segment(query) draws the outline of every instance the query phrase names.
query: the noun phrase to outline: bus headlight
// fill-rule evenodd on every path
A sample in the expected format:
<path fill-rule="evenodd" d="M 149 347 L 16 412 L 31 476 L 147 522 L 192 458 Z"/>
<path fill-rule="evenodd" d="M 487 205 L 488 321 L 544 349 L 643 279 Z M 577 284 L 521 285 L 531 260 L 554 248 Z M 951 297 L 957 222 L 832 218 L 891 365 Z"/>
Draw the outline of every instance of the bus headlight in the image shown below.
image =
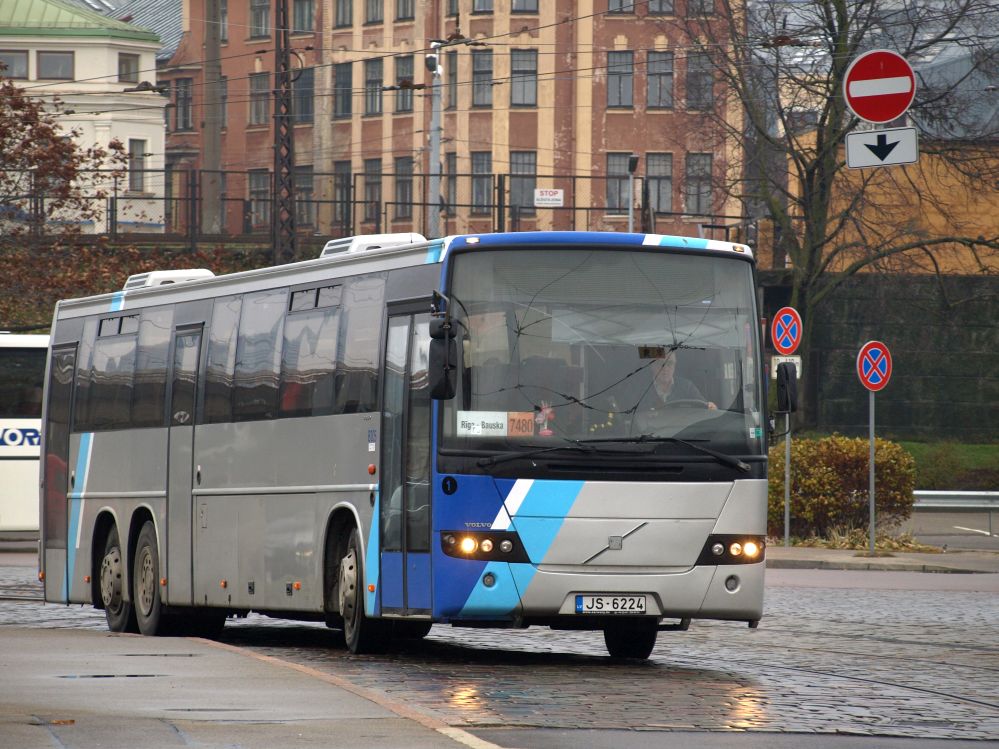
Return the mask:
<path fill-rule="evenodd" d="M 707 538 L 698 558 L 696 564 L 716 566 L 721 565 L 742 565 L 762 562 L 765 556 L 765 537 L 761 535 L 741 534 L 712 534 Z"/>
<path fill-rule="evenodd" d="M 528 555 L 516 531 L 482 530 L 484 531 L 442 531 L 440 537 L 440 548 L 446 556 L 470 560 L 518 562 L 523 563 L 529 561 Z"/>

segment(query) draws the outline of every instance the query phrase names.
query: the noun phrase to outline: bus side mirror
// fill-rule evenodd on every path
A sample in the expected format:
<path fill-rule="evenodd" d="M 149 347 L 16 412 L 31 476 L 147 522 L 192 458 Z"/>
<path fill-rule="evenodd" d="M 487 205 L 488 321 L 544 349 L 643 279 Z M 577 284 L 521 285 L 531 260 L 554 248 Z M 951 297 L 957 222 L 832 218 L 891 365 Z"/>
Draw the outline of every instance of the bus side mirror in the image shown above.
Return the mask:
<path fill-rule="evenodd" d="M 776 376 L 777 384 L 777 413 L 793 413 L 797 411 L 798 400 L 797 395 L 797 377 L 795 364 L 787 362 L 778 364 Z"/>
<path fill-rule="evenodd" d="M 430 321 L 430 333 L 431 339 L 429 351 L 429 380 L 431 398 L 438 400 L 449 400 L 455 397 L 456 391 L 458 350 L 453 328 L 447 320 L 437 318 Z"/>

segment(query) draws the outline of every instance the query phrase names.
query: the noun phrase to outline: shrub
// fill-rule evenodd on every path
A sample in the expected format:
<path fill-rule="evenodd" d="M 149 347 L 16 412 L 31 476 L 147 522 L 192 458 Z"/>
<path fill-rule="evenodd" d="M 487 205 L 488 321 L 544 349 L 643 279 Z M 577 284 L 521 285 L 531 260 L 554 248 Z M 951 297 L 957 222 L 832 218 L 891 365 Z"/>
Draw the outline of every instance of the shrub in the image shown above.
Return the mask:
<path fill-rule="evenodd" d="M 833 531 L 867 527 L 869 520 L 869 440 L 834 435 L 819 439 L 792 439 L 791 465 L 790 530 L 795 537 L 821 536 L 828 537 Z M 911 455 L 893 441 L 875 439 L 875 476 L 876 524 L 882 528 L 892 527 L 911 515 L 915 482 L 915 464 Z M 784 525 L 784 467 L 785 445 L 781 442 L 770 449 L 768 530 L 771 535 L 782 537 Z"/>

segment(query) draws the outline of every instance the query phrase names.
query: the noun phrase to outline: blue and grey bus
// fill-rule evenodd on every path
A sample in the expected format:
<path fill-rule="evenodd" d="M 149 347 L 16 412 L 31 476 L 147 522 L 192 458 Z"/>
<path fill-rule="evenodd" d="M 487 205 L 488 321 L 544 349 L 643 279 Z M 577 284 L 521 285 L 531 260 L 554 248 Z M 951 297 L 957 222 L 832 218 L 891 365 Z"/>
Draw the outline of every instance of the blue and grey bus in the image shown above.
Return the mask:
<path fill-rule="evenodd" d="M 429 241 L 417 235 L 379 235 L 332 241 L 314 260 L 218 277 L 205 270 L 155 272 L 129 278 L 121 292 L 58 303 L 53 323 L 45 399 L 41 573 L 47 602 L 90 603 L 103 610 L 112 631 L 211 633 L 245 612 L 326 622 L 354 653 L 377 651 L 395 638 L 424 637 L 433 623 L 496 628 L 531 627 L 601 631 L 612 657 L 648 658 L 660 630 L 684 630 L 694 618 L 756 623 L 762 617 L 767 496 L 766 419 L 753 256 L 748 246 L 701 239 L 622 233 L 526 232 L 458 236 Z"/>

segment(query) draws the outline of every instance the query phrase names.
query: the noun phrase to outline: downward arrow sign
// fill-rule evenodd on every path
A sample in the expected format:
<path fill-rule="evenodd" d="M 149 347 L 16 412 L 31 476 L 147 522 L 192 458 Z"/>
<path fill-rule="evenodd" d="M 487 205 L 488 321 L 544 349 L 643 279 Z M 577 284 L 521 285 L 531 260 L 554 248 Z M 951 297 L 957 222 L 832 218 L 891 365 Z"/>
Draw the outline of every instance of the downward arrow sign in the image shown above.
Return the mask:
<path fill-rule="evenodd" d="M 877 136 L 877 145 L 864 144 L 880 161 L 884 161 L 901 141 L 897 141 L 890 143 L 887 142 L 887 137 L 884 133 Z"/>

